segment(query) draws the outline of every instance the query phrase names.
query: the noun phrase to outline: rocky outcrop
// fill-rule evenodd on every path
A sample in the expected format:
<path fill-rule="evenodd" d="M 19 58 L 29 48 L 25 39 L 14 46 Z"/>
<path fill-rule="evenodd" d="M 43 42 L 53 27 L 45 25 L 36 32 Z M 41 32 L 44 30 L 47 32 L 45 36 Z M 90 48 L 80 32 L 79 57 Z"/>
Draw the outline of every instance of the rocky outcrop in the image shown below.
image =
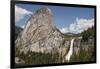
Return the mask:
<path fill-rule="evenodd" d="M 61 32 L 53 25 L 53 14 L 49 8 L 45 7 L 42 8 L 36 11 L 28 21 L 24 29 L 20 35 L 15 42 L 16 47 L 16 49 L 17 47 L 20 52 L 24 52 L 26 54 L 28 51 L 35 52 L 49 53 L 55 51 L 53 52 L 60 51 L 59 49 L 62 48 L 66 48 L 67 51 L 68 48 L 66 47 L 69 47 L 69 41 L 66 41 L 63 36 Z"/>
<path fill-rule="evenodd" d="M 26 62 L 18 57 L 15 57 L 15 63 L 17 64 L 24 63 Z"/>

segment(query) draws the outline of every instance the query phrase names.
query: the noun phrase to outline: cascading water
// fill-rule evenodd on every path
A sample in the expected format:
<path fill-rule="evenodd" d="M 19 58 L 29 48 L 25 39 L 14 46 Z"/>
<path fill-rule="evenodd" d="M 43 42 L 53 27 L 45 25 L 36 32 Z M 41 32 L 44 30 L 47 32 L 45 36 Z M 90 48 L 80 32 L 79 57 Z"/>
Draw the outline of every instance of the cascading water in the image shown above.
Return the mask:
<path fill-rule="evenodd" d="M 71 43 L 70 48 L 67 55 L 65 57 L 65 61 L 66 59 L 69 63 L 71 57 L 73 53 L 73 47 L 74 39 L 75 38 L 71 39 Z"/>

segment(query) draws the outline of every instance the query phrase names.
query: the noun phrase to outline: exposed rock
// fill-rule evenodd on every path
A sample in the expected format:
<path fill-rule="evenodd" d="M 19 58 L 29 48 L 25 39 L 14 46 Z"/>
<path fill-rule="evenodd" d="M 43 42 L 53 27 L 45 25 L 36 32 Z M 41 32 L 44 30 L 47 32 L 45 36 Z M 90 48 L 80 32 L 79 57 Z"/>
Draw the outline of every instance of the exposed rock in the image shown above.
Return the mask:
<path fill-rule="evenodd" d="M 25 54 L 29 51 L 36 52 L 49 53 L 55 51 L 60 51 L 57 49 L 64 47 L 62 48 L 67 47 L 69 47 L 69 42 L 65 40 L 62 34 L 53 24 L 53 14 L 49 8 L 45 7 L 43 8 L 42 8 L 36 11 L 28 21 L 24 29 L 21 34 L 17 39 L 15 43 L 16 47 L 21 51 L 19 52 L 24 52 Z M 67 48 L 66 49 L 67 51 Z"/>
<path fill-rule="evenodd" d="M 26 62 L 23 62 L 25 61 L 17 57 L 15 57 L 15 62 L 16 64 L 20 64 L 21 62 L 21 64 Z"/>

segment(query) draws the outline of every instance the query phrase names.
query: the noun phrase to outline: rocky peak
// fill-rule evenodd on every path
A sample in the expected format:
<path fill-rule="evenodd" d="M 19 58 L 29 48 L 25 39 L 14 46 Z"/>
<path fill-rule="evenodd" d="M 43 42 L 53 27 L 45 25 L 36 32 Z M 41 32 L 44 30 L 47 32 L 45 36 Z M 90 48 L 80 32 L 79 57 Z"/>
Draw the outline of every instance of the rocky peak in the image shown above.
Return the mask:
<path fill-rule="evenodd" d="M 41 8 L 34 13 L 27 23 L 24 29 L 21 34 L 17 39 L 16 42 L 16 46 L 20 51 L 21 52 L 27 53 L 29 51 L 36 52 L 40 52 L 44 53 L 44 52 L 46 53 L 51 52 L 55 49 L 57 50 L 59 48 L 67 44 L 64 44 L 64 42 L 65 41 L 60 31 L 58 30 L 57 29 L 53 24 L 53 20 L 52 20 L 53 18 L 52 13 L 50 9 L 46 7 L 42 7 L 44 8 Z"/>
<path fill-rule="evenodd" d="M 52 15 L 52 13 L 50 9 L 48 7 L 44 6 L 45 7 L 41 8 L 34 13 L 38 14 L 37 13 L 39 14 L 40 13 L 44 14 L 43 13 L 45 14 Z"/>

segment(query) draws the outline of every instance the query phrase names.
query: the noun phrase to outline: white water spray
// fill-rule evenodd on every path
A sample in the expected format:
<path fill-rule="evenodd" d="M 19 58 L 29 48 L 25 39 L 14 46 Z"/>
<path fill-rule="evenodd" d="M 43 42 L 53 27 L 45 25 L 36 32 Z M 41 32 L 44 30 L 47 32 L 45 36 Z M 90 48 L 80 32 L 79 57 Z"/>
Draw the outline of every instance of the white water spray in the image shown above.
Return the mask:
<path fill-rule="evenodd" d="M 71 43 L 70 48 L 67 55 L 65 57 L 65 61 L 66 59 L 69 63 L 71 57 L 73 53 L 73 47 L 74 39 L 71 39 Z"/>

